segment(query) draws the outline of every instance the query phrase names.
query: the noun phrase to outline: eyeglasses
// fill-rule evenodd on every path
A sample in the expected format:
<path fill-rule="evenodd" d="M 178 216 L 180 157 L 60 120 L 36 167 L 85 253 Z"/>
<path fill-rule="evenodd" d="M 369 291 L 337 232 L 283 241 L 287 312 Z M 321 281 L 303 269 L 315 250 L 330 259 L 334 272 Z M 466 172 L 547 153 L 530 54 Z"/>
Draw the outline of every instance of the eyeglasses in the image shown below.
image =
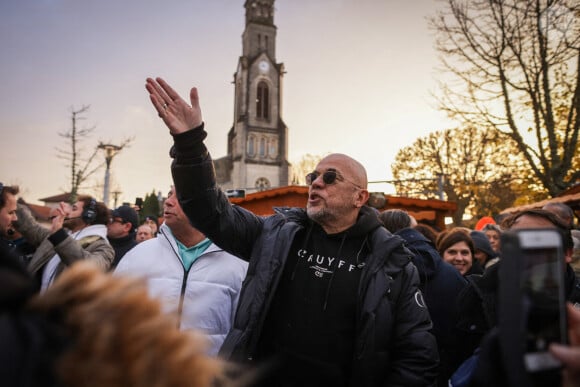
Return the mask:
<path fill-rule="evenodd" d="M 344 181 L 349 183 L 362 190 L 362 187 L 357 184 L 346 179 L 340 175 L 337 171 L 333 170 L 328 170 L 322 174 L 322 177 L 324 184 L 329 185 L 333 184 L 337 181 Z M 307 185 L 311 185 L 321 174 L 315 171 L 308 174 L 305 177 Z"/>
<path fill-rule="evenodd" d="M 118 223 L 123 224 L 127 223 L 124 220 L 115 218 L 110 218 L 109 220 L 109 224 Z"/>

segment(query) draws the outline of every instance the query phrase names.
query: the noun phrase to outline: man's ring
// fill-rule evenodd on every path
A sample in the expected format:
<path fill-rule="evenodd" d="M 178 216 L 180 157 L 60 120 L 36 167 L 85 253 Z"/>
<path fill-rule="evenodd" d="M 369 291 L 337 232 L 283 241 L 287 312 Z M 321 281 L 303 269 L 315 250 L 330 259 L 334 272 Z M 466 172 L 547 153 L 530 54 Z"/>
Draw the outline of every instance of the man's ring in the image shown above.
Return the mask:
<path fill-rule="evenodd" d="M 168 104 L 166 103 L 163 104 L 163 109 L 166 110 L 168 106 Z"/>

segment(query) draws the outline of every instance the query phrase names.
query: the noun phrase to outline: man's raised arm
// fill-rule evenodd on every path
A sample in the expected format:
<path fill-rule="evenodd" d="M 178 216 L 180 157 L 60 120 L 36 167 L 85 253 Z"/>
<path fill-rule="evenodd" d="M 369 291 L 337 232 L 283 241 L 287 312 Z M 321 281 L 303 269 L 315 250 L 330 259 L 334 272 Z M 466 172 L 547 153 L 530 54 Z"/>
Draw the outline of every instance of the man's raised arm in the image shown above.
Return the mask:
<path fill-rule="evenodd" d="M 261 232 L 261 218 L 241 208 L 234 209 L 217 184 L 213 162 L 203 141 L 207 135 L 204 128 L 197 90 L 194 86 L 191 90 L 190 95 L 191 107 L 161 78 L 148 78 L 146 86 L 150 99 L 158 114 L 169 129 L 174 141 L 170 154 L 173 159 L 171 169 L 176 195 L 183 210 L 194 227 L 201 231 L 218 246 L 235 255 L 248 259 L 254 241 Z"/>

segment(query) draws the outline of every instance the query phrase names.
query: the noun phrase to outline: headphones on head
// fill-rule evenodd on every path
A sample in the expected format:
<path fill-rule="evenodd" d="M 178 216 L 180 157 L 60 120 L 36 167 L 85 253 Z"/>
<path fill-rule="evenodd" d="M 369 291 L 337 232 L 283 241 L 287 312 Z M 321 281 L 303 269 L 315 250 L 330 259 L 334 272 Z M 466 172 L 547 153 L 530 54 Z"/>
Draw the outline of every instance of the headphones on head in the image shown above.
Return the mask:
<path fill-rule="evenodd" d="M 91 198 L 91 199 L 88 205 L 83 210 L 81 217 L 84 222 L 89 225 L 93 223 L 96 219 L 97 215 L 97 203 L 95 199 Z"/>
<path fill-rule="evenodd" d="M 0 195 L 2 194 L 4 187 L 3 183 L 1 181 L 0 183 Z"/>

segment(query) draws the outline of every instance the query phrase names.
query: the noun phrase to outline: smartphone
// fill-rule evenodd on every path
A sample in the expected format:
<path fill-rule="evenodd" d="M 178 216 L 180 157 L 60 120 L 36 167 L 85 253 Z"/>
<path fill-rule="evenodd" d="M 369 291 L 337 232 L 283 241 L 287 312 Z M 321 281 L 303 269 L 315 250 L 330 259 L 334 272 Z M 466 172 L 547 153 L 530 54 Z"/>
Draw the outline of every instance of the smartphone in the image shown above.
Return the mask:
<path fill-rule="evenodd" d="M 549 353 L 548 348 L 551 342 L 567 343 L 567 322 L 564 278 L 565 266 L 561 234 L 555 229 L 523 229 L 505 232 L 502 236 L 502 264 L 500 276 L 500 285 L 504 284 L 502 292 L 500 287 L 500 297 L 509 298 L 500 311 L 508 334 L 514 345 L 514 339 L 520 343 L 526 372 L 532 373 L 561 368 L 560 362 Z M 516 327 L 520 327 L 518 333 Z"/>

